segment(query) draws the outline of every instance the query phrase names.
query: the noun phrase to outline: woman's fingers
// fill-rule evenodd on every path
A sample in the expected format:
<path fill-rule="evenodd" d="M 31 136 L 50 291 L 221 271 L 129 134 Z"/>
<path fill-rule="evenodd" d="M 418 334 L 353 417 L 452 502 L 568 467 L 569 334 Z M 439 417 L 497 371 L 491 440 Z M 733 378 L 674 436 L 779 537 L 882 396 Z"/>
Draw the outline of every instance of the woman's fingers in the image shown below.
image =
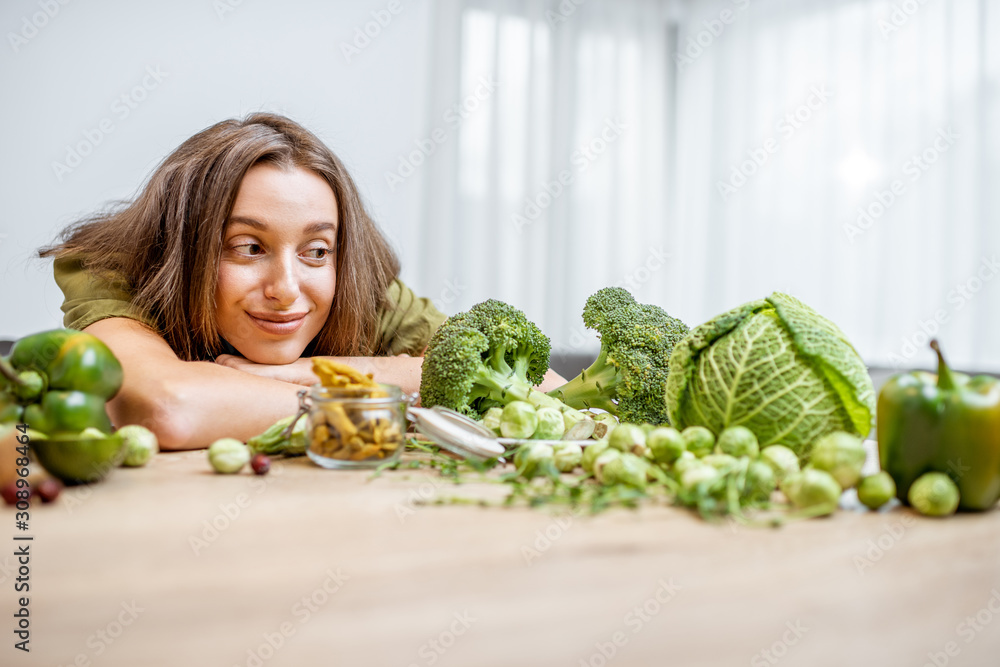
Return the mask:
<path fill-rule="evenodd" d="M 223 354 L 216 357 L 215 362 L 225 366 L 233 367 L 237 367 L 236 361 L 239 359 L 233 355 Z"/>

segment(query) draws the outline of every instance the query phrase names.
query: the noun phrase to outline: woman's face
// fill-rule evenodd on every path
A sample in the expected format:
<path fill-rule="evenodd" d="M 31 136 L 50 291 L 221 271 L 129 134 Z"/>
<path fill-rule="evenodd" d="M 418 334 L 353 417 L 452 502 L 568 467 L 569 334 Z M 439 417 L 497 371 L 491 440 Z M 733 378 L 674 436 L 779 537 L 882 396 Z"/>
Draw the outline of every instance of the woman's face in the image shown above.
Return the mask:
<path fill-rule="evenodd" d="M 243 178 L 225 231 L 216 292 L 216 321 L 221 335 L 250 361 L 267 364 L 288 364 L 298 359 L 308 344 L 323 328 L 332 307 L 336 281 L 337 202 L 333 191 L 324 179 L 314 172 L 297 167 L 288 169 L 264 163 L 251 168 Z"/>

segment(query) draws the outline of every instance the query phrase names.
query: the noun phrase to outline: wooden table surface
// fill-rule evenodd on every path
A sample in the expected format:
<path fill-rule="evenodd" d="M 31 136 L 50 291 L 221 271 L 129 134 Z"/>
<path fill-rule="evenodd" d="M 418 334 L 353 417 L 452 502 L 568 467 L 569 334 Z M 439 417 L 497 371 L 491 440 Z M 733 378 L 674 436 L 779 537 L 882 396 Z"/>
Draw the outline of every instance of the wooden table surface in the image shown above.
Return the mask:
<path fill-rule="evenodd" d="M 367 472 L 326 471 L 301 458 L 277 462 L 267 477 L 213 475 L 203 451 L 159 455 L 144 469 L 118 469 L 102 484 L 66 490 L 55 504 L 31 508 L 31 654 L 14 650 L 11 632 L 16 568 L 11 546 L 0 557 L 4 627 L 1 665 L 363 666 L 708 665 L 1000 665 L 1000 510 L 939 520 L 921 518 L 899 507 L 887 512 L 840 511 L 834 516 L 765 530 L 706 523 L 683 510 L 663 507 L 611 511 L 598 516 L 561 516 L 538 510 L 469 506 L 422 506 L 414 499 L 455 495 L 455 487 L 425 471 L 393 472 L 372 480 Z M 460 487 L 463 495 L 499 496 L 504 487 L 486 484 Z M 14 514 L 9 508 L 0 515 L 12 545 Z"/>

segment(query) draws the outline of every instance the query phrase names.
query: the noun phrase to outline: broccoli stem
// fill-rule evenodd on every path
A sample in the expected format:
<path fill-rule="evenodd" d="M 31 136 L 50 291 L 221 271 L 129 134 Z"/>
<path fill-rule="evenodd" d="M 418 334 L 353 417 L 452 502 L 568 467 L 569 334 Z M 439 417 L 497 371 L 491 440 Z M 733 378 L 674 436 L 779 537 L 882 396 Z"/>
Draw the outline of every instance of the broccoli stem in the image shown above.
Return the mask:
<path fill-rule="evenodd" d="M 579 375 L 560 387 L 552 391 L 548 395 L 559 400 L 567 405 L 579 408 L 599 408 L 617 416 L 618 407 L 607 394 L 614 394 L 614 387 L 618 381 L 618 372 L 615 366 L 608 362 L 606 350 L 602 347 L 600 354 L 590 367 L 582 371 Z M 608 387 L 613 388 L 609 393 Z"/>
<path fill-rule="evenodd" d="M 509 403 L 515 400 L 526 401 L 537 408 L 544 407 L 551 407 L 559 410 L 563 413 L 569 413 L 581 419 L 589 417 L 569 406 L 560 400 L 540 391 L 536 390 L 519 378 L 511 371 L 509 375 L 485 365 L 476 373 L 475 384 L 487 391 L 486 396 L 503 404 Z M 510 368 L 504 361 L 503 366 Z M 503 360 L 502 353 L 499 360 Z"/>

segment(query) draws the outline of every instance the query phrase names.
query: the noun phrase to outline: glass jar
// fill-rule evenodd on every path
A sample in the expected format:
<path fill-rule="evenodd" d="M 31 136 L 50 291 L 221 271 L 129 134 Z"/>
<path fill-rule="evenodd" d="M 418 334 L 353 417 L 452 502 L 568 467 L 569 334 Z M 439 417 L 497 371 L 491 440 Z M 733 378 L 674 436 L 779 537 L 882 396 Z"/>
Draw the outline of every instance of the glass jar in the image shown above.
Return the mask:
<path fill-rule="evenodd" d="M 307 438 L 307 454 L 312 461 L 325 468 L 344 469 L 373 468 L 398 458 L 404 447 L 406 428 L 406 410 L 412 399 L 397 386 L 380 384 L 379 388 L 385 396 L 371 397 L 371 390 L 359 389 L 331 388 L 316 384 L 309 389 L 306 402 L 308 406 L 306 430 Z"/>

